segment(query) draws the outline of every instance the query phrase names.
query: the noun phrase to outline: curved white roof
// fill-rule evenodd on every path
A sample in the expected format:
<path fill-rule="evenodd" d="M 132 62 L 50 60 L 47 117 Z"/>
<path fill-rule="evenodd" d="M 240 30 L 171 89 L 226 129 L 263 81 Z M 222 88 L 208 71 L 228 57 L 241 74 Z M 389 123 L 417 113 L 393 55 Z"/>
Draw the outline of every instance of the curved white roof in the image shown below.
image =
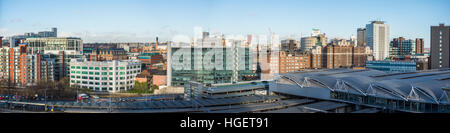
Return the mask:
<path fill-rule="evenodd" d="M 318 87 L 327 88 L 333 91 L 339 91 L 366 96 L 367 95 L 371 95 L 383 98 L 410 101 L 415 101 L 427 103 L 442 104 L 448 104 L 448 96 L 442 88 L 450 88 L 450 69 L 433 70 L 413 72 L 414 73 L 388 73 L 390 74 L 375 70 L 361 70 L 339 69 L 337 70 L 316 71 L 304 73 L 294 73 L 280 74 L 280 77 L 289 79 L 293 81 L 302 88 L 307 87 Z"/>

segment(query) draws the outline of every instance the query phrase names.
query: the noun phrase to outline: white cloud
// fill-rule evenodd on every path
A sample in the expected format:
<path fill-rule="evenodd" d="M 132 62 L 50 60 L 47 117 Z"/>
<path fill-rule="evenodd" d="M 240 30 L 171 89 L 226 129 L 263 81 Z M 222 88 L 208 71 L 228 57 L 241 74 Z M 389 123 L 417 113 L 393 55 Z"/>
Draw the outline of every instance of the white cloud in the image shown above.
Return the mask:
<path fill-rule="evenodd" d="M 4 28 L 0 28 L 0 36 L 6 37 L 16 35 L 22 34 L 24 33 L 19 33 L 12 31 L 8 30 L 10 29 Z"/>

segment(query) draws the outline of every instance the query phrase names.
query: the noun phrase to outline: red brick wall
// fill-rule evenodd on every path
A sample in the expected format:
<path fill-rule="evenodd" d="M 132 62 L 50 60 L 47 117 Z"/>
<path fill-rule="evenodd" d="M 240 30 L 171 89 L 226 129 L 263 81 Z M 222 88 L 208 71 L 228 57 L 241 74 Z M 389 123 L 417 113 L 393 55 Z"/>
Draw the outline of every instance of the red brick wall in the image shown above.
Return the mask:
<path fill-rule="evenodd" d="M 153 84 L 155 85 L 162 86 L 160 85 L 165 85 L 166 83 L 166 75 L 153 75 Z"/>

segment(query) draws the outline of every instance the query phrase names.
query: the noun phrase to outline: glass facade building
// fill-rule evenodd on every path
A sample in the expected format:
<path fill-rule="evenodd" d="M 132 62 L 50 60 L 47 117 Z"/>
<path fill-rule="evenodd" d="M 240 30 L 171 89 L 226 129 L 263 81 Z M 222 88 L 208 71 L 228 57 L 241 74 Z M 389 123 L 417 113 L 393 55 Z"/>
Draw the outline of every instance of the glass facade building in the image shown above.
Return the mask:
<path fill-rule="evenodd" d="M 235 60 L 239 64 L 237 72 L 237 81 L 243 81 L 250 80 L 250 77 L 256 77 L 256 75 L 253 71 L 252 62 L 251 64 L 252 59 L 250 56 L 251 53 L 248 47 L 238 47 L 239 55 L 233 55 L 232 48 L 228 47 L 206 47 L 198 48 L 190 47 L 186 48 L 182 47 L 172 47 L 169 58 L 174 57 L 174 52 L 185 56 L 181 66 L 173 63 L 169 63 L 167 67 L 172 67 L 172 69 L 169 69 L 168 76 L 172 86 L 183 86 L 190 81 L 196 81 L 201 83 L 210 84 L 227 83 L 231 83 L 233 75 L 234 64 Z M 181 67 L 184 69 L 178 70 L 173 68 L 175 67 Z M 205 63 L 207 57 L 212 62 Z M 215 67 L 209 70 L 208 67 Z M 180 60 L 176 62 L 182 62 Z M 169 62 L 175 62 L 174 60 Z"/>
<path fill-rule="evenodd" d="M 79 38 L 65 37 L 50 37 L 48 38 L 28 38 L 24 41 L 27 45 L 27 53 L 44 53 L 44 49 L 46 52 L 57 51 L 66 51 L 66 53 L 75 53 L 79 54 L 82 53 L 83 49 L 83 44 L 81 39 Z"/>
<path fill-rule="evenodd" d="M 412 39 L 404 40 L 406 39 L 399 37 L 401 38 L 395 38 L 392 42 L 391 40 L 390 47 L 390 52 L 389 50 L 390 57 L 398 56 L 411 55 L 415 55 L 416 53 L 416 44 L 415 40 L 410 40 Z"/>
<path fill-rule="evenodd" d="M 416 62 L 410 61 L 367 61 L 366 64 L 366 68 L 371 69 L 378 70 L 386 72 L 412 72 L 416 71 Z"/>

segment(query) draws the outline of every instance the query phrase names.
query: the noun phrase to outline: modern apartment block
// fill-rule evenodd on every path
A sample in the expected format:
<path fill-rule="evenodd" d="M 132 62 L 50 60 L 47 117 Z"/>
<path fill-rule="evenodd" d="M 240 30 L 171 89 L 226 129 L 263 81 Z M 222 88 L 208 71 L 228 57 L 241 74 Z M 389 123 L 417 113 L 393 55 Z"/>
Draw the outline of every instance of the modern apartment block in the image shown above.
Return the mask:
<path fill-rule="evenodd" d="M 300 53 L 300 52 L 291 53 L 283 51 L 280 51 L 279 56 L 279 73 L 285 73 L 297 71 L 305 69 L 309 69 L 311 66 L 310 62 L 311 64 L 310 58 L 311 60 L 310 54 L 307 52 Z"/>
<path fill-rule="evenodd" d="M 416 41 L 411 39 L 406 39 L 402 37 L 398 37 L 400 38 L 395 38 L 391 41 L 390 46 L 390 52 L 389 50 L 390 57 L 402 56 L 409 55 L 415 55 L 416 53 Z"/>
<path fill-rule="evenodd" d="M 386 24 L 382 21 L 372 21 L 371 23 L 366 25 L 366 43 L 373 51 L 373 55 L 376 61 L 377 60 L 384 60 L 384 59 L 389 57 L 389 45 L 390 37 L 389 39 L 390 33 L 389 28 L 389 24 Z"/>
<path fill-rule="evenodd" d="M 11 85 L 21 84 L 25 84 L 26 82 L 26 46 L 24 45 L 19 46 L 21 47 L 13 47 L 15 48 L 8 47 L 4 47 L 0 48 L 0 70 L 0 74 L 1 80 L 8 82 Z"/>
<path fill-rule="evenodd" d="M 58 78 L 56 74 L 56 60 L 54 56 L 47 54 L 42 55 L 40 54 L 36 54 L 30 55 L 32 54 L 28 55 L 27 54 L 26 63 L 26 67 L 27 65 L 26 71 L 27 75 L 26 80 L 27 85 L 34 85 L 41 81 L 54 81 Z"/>
<path fill-rule="evenodd" d="M 431 69 L 448 68 L 450 67 L 450 26 L 446 26 L 443 24 L 439 24 L 439 26 L 431 26 L 431 48 L 430 52 L 431 56 Z"/>
<path fill-rule="evenodd" d="M 94 91 L 100 91 L 117 92 L 129 90 L 134 88 L 135 80 L 136 75 L 140 73 L 141 69 L 141 62 L 138 60 L 125 60 L 117 61 L 119 60 L 107 61 L 88 61 L 85 59 L 72 59 L 70 62 L 70 86 L 77 86 L 83 88 L 88 88 Z"/>
<path fill-rule="evenodd" d="M 26 45 L 20 45 L 20 47 L 13 48 L 7 47 L 0 48 L 1 53 L 0 56 L 0 72 L 1 80 L 5 80 L 12 85 L 33 85 L 42 80 L 53 81 L 55 80 L 55 70 L 56 66 L 55 59 L 49 55 L 31 54 L 26 54 Z"/>

